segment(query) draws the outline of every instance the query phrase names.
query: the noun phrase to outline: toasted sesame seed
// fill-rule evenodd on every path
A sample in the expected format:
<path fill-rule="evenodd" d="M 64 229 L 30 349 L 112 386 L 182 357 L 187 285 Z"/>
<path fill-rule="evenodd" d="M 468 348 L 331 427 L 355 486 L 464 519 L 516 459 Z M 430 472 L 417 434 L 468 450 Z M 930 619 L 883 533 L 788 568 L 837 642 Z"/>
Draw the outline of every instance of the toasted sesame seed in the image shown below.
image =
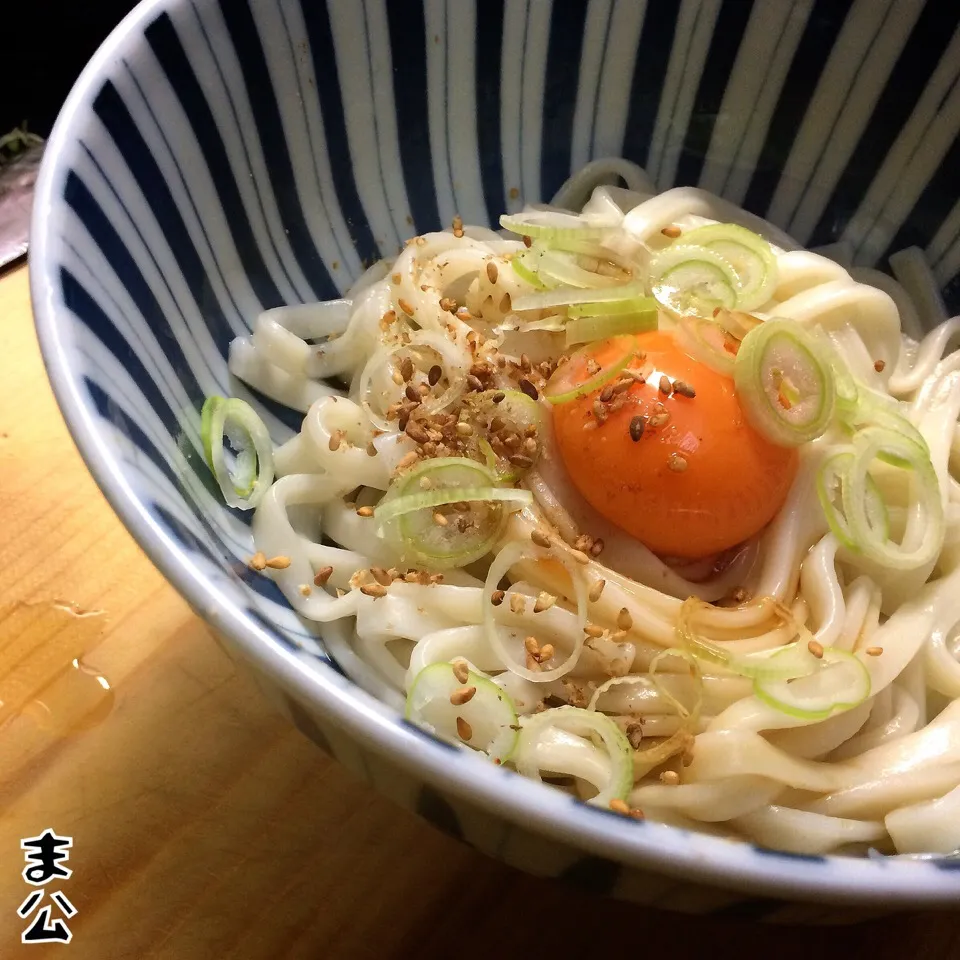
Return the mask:
<path fill-rule="evenodd" d="M 556 602 L 556 597 L 544 591 L 541 591 L 538 596 L 534 606 L 534 613 L 541 613 L 553 606 Z"/>
<path fill-rule="evenodd" d="M 551 546 L 551 541 L 549 537 L 540 530 L 533 530 L 530 534 L 531 541 L 538 546 L 546 548 Z"/>
<path fill-rule="evenodd" d="M 667 376 L 663 375 L 660 379 L 658 388 L 661 394 L 668 397 L 672 395 L 673 391 L 673 385 Z"/>
<path fill-rule="evenodd" d="M 410 467 L 418 461 L 419 455 L 414 451 L 410 451 L 400 460 L 397 466 L 398 471 L 404 470 Z"/>
<path fill-rule="evenodd" d="M 392 578 L 384 568 L 376 566 L 374 566 L 369 569 L 371 574 L 377 582 L 385 586 L 389 586 L 392 582 Z"/>
<path fill-rule="evenodd" d="M 512 613 L 519 615 L 525 613 L 526 601 L 524 595 L 517 593 L 510 593 L 510 608 Z"/>
<path fill-rule="evenodd" d="M 502 590 L 497 590 L 492 593 L 491 598 L 491 604 L 495 606 L 501 605 L 503 601 L 506 593 Z"/>
<path fill-rule="evenodd" d="M 384 585 L 377 583 L 371 583 L 369 584 L 363 584 L 360 588 L 360 592 L 375 599 L 380 598 L 386 595 L 387 591 L 386 587 Z"/>
<path fill-rule="evenodd" d="M 661 229 L 661 234 L 671 239 L 675 239 L 680 237 L 682 232 L 680 228 L 674 225 L 670 225 Z"/>
<path fill-rule="evenodd" d="M 298 587 L 298 591 L 303 597 L 309 596 L 312 592 L 312 588 L 307 584 L 300 584 Z"/>
<path fill-rule="evenodd" d="M 325 566 L 316 573 L 314 577 L 314 584 L 317 586 L 324 586 L 328 581 L 333 572 L 333 566 Z"/>
<path fill-rule="evenodd" d="M 599 638 L 605 633 L 604 628 L 598 625 L 589 623 L 584 627 L 584 631 L 590 638 Z"/>
<path fill-rule="evenodd" d="M 441 310 L 452 313 L 456 313 L 459 305 L 455 299 L 448 297 L 444 297 L 440 299 L 439 304 Z"/>
<path fill-rule="evenodd" d="M 688 461 L 680 454 L 674 452 L 669 455 L 667 463 L 668 468 L 673 472 L 681 473 L 687 470 L 688 466 Z"/>
<path fill-rule="evenodd" d="M 328 447 L 331 452 L 337 451 L 340 447 L 343 441 L 345 435 L 343 430 L 334 430 L 330 437 L 328 444 Z"/>
<path fill-rule="evenodd" d="M 374 509 L 369 506 L 363 506 L 356 510 L 357 515 L 363 518 L 371 518 L 374 514 Z"/>
<path fill-rule="evenodd" d="M 818 659 L 822 659 L 824 652 L 822 644 L 815 640 L 810 640 L 807 646 L 810 653 Z"/>
<path fill-rule="evenodd" d="M 527 652 L 525 656 L 525 664 L 527 669 L 531 671 L 539 671 L 541 668 L 537 655 Z"/>
<path fill-rule="evenodd" d="M 452 227 L 454 235 L 459 238 L 463 236 L 463 222 L 461 217 L 458 215 L 453 218 Z"/>
<path fill-rule="evenodd" d="M 286 569 L 291 565 L 291 561 L 290 557 L 283 555 L 279 555 L 266 559 L 265 563 L 266 567 L 273 569 Z"/>
<path fill-rule="evenodd" d="M 622 800 L 618 798 L 614 798 L 609 803 L 610 809 L 616 813 L 624 815 L 630 815 L 630 807 Z"/>
<path fill-rule="evenodd" d="M 644 417 L 639 415 L 633 417 L 630 422 L 629 431 L 632 440 L 636 442 L 640 440 L 643 434 L 645 427 L 645 422 Z"/>
<path fill-rule="evenodd" d="M 547 643 L 542 646 L 539 651 L 538 658 L 541 663 L 549 660 L 553 658 L 555 650 L 552 644 Z"/>
<path fill-rule="evenodd" d="M 578 563 L 585 565 L 590 563 L 590 557 L 585 553 L 579 550 L 572 550 L 570 553 L 571 557 Z"/>
<path fill-rule="evenodd" d="M 866 648 L 865 652 L 868 656 L 875 657 L 880 657 L 883 653 L 883 648 L 879 646 L 873 646 Z"/>
<path fill-rule="evenodd" d="M 377 448 L 374 443 L 371 441 L 366 444 L 366 452 L 368 456 L 373 457 L 377 456 L 378 452 Z"/>
<path fill-rule="evenodd" d="M 539 643 L 534 636 L 527 636 L 524 640 L 524 647 L 526 652 L 536 656 L 539 652 Z"/>
<path fill-rule="evenodd" d="M 690 399 L 694 398 L 696 394 L 694 387 L 684 381 L 679 380 L 674 382 L 673 387 L 675 393 Z"/>
<path fill-rule="evenodd" d="M 454 691 L 450 696 L 450 703 L 457 706 L 463 705 L 473 699 L 477 691 L 475 686 L 462 687 Z"/>
<path fill-rule="evenodd" d="M 405 299 L 399 298 L 397 302 L 402 312 L 409 316 L 414 316 L 415 310 Z"/>
<path fill-rule="evenodd" d="M 528 248 L 532 247 L 533 242 L 531 237 L 525 234 L 522 238 L 525 247 Z"/>
<path fill-rule="evenodd" d="M 670 414 L 666 412 L 654 414 L 654 415 L 648 418 L 647 423 L 651 428 L 659 428 L 666 425 L 670 419 Z"/>
<path fill-rule="evenodd" d="M 619 610 L 616 622 L 618 629 L 625 631 L 631 630 L 633 625 L 633 620 L 629 611 L 625 606 Z"/>
<path fill-rule="evenodd" d="M 539 392 L 536 386 L 528 378 L 522 378 L 519 382 L 519 388 L 525 395 L 536 401 L 539 399 Z"/>
<path fill-rule="evenodd" d="M 876 372 L 881 373 L 885 369 L 886 363 L 882 359 L 874 362 L 873 366 Z"/>
<path fill-rule="evenodd" d="M 486 274 L 488 279 L 491 284 L 495 284 L 498 279 L 498 269 L 496 264 L 492 261 L 488 261 L 486 265 Z"/>
<path fill-rule="evenodd" d="M 469 437 L 473 435 L 474 431 L 473 427 L 468 422 L 457 422 L 456 429 L 456 433 L 462 437 Z"/>
<path fill-rule="evenodd" d="M 449 522 L 446 516 L 438 511 L 433 513 L 433 522 L 440 526 L 447 526 Z"/>
<path fill-rule="evenodd" d="M 248 566 L 255 570 L 260 571 L 266 567 L 266 557 L 262 552 L 258 551 L 248 560 Z"/>
<path fill-rule="evenodd" d="M 673 770 L 665 770 L 660 775 L 660 781 L 666 785 L 677 785 L 680 781 L 680 776 L 678 772 Z"/>
<path fill-rule="evenodd" d="M 403 384 L 404 380 L 399 370 L 394 370 L 391 376 L 391 378 L 395 384 L 399 386 Z"/>
<path fill-rule="evenodd" d="M 607 582 L 603 579 L 597 579 L 593 584 L 588 594 L 588 599 L 592 602 L 597 602 L 600 598 Z"/>
<path fill-rule="evenodd" d="M 414 372 L 414 365 L 411 357 L 407 356 L 403 360 L 400 367 L 400 373 L 403 381 L 409 381 L 412 379 Z"/>
<path fill-rule="evenodd" d="M 468 742 L 473 736 L 473 730 L 469 723 L 462 717 L 458 716 L 456 719 L 456 726 L 457 732 L 461 739 Z"/>
<path fill-rule="evenodd" d="M 461 685 L 466 684 L 469 677 L 469 668 L 467 663 L 463 658 L 458 658 L 452 662 L 451 666 L 455 677 Z"/>
<path fill-rule="evenodd" d="M 608 403 L 613 398 L 614 392 L 614 387 L 610 384 L 606 384 L 599 395 L 599 400 L 603 403 Z"/>

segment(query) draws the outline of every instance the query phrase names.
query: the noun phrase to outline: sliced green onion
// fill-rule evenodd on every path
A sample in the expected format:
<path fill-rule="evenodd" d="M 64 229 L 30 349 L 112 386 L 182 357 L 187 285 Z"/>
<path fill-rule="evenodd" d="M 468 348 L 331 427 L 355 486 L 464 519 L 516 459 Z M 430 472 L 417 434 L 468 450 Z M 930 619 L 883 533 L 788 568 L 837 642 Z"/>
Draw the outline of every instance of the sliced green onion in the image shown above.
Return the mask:
<path fill-rule="evenodd" d="M 482 596 L 483 623 L 486 635 L 491 647 L 509 671 L 533 682 L 544 683 L 559 679 L 571 671 L 578 662 L 585 638 L 582 629 L 586 625 L 587 589 L 584 576 L 579 567 L 563 550 L 538 550 L 532 543 L 510 542 L 501 548 L 488 569 Z M 577 601 L 577 624 L 570 655 L 554 667 L 532 670 L 514 658 L 505 644 L 496 620 L 496 608 L 492 602 L 493 593 L 498 589 L 501 581 L 515 565 L 523 561 L 539 562 L 545 560 L 561 564 L 569 575 Z M 522 640 L 529 630 L 514 631 L 517 648 L 522 651 Z"/>
<path fill-rule="evenodd" d="M 861 704 L 870 696 L 871 688 L 870 674 L 859 658 L 847 652 L 826 646 L 814 673 L 792 680 L 763 679 L 754 681 L 754 693 L 761 701 L 786 714 L 808 721 L 818 721 Z M 770 657 L 771 663 L 781 657 L 794 656 L 789 649 Z"/>
<path fill-rule="evenodd" d="M 564 288 L 547 291 L 542 293 L 528 294 L 514 298 L 513 307 L 515 311 L 536 310 L 549 309 L 577 304 L 592 304 L 624 301 L 647 296 L 644 284 L 634 282 L 608 288 L 587 290 L 574 288 Z"/>
<path fill-rule="evenodd" d="M 503 483 L 515 483 L 520 477 L 520 471 L 510 466 L 508 470 L 504 468 L 504 461 L 499 458 L 486 438 L 481 437 L 478 442 L 478 446 L 484 457 L 487 467 L 496 474 L 499 481 Z"/>
<path fill-rule="evenodd" d="M 647 313 L 582 317 L 568 321 L 565 328 L 565 345 L 569 346 L 604 340 L 615 336 L 635 334 L 657 329 L 658 311 L 646 312 Z"/>
<path fill-rule="evenodd" d="M 206 399 L 201 411 L 201 438 L 207 462 L 217 481 L 227 504 L 240 509 L 251 509 L 257 506 L 272 483 L 274 476 L 273 447 L 266 426 L 250 405 L 241 399 L 212 396 Z M 228 464 L 224 449 L 224 439 L 236 453 L 233 464 Z"/>
<path fill-rule="evenodd" d="M 878 427 L 898 434 L 908 440 L 925 453 L 929 453 L 928 445 L 919 430 L 901 413 L 901 404 L 896 400 L 855 383 L 857 390 L 857 405 L 844 414 L 845 423 L 853 430 L 869 427 Z"/>
<path fill-rule="evenodd" d="M 406 719 L 453 743 L 463 743 L 485 753 L 498 764 L 507 761 L 514 752 L 519 737 L 517 710 L 510 696 L 500 687 L 484 675 L 468 670 L 466 682 L 460 683 L 451 663 L 434 663 L 423 668 L 415 677 L 406 700 Z M 465 703 L 455 704 L 450 699 L 465 688 L 473 688 L 475 692 Z M 471 735 L 464 740 L 465 732 Z"/>
<path fill-rule="evenodd" d="M 636 355 L 633 338 L 624 337 L 624 352 L 618 360 L 603 367 L 593 377 L 577 384 L 586 361 L 588 348 L 584 348 L 576 353 L 557 369 L 544 388 L 543 397 L 553 405 L 567 403 L 588 395 L 612 380 L 629 365 Z"/>
<path fill-rule="evenodd" d="M 499 222 L 504 229 L 517 234 L 543 240 L 600 240 L 608 233 L 610 228 L 589 226 L 578 216 L 564 213 L 547 211 L 532 211 L 514 215 L 501 215 Z"/>
<path fill-rule="evenodd" d="M 719 309 L 714 312 L 714 319 L 717 324 L 738 341 L 742 341 L 747 334 L 756 327 L 761 325 L 764 321 L 748 313 L 738 310 Z"/>
<path fill-rule="evenodd" d="M 517 254 L 511 260 L 511 264 L 514 271 L 520 279 L 539 290 L 546 290 L 547 286 L 543 281 L 536 270 L 531 266 L 527 258 L 524 254 Z"/>
<path fill-rule="evenodd" d="M 570 318 L 630 314 L 642 314 L 658 310 L 657 301 L 651 297 L 636 297 L 623 300 L 600 302 L 589 302 L 569 305 L 567 313 Z"/>
<path fill-rule="evenodd" d="M 736 356 L 740 346 L 739 342 L 715 321 L 697 317 L 684 317 L 680 319 L 679 328 L 681 346 L 690 356 L 725 376 L 733 377 Z"/>
<path fill-rule="evenodd" d="M 769 300 L 777 283 L 777 268 L 776 259 L 769 243 L 760 236 L 741 226 L 734 224 L 711 224 L 683 233 L 682 242 L 684 246 L 702 246 L 719 255 L 733 266 L 738 278 L 737 307 L 747 310 L 757 307 Z"/>
<path fill-rule="evenodd" d="M 738 398 L 746 416 L 754 427 L 771 441 L 783 446 L 797 446 L 815 439 L 825 431 L 833 415 L 835 400 L 835 383 L 831 366 L 821 355 L 816 340 L 794 321 L 773 319 L 751 330 L 743 340 L 735 362 L 734 377 Z"/>
<path fill-rule="evenodd" d="M 699 610 L 711 606 L 695 598 L 688 598 L 682 605 L 676 628 L 676 634 L 683 647 L 699 660 L 708 662 L 743 677 L 760 681 L 793 679 L 811 674 L 817 669 L 818 661 L 810 652 L 805 643 L 795 642 L 780 648 L 773 657 L 764 653 L 741 655 L 732 654 L 719 644 L 705 639 L 694 632 L 692 621 Z"/>
<path fill-rule="evenodd" d="M 542 429 L 545 409 L 540 403 L 518 390 L 488 390 L 480 393 L 466 394 L 463 402 L 469 421 L 479 428 L 481 436 L 478 445 L 488 464 L 502 478 L 516 478 L 526 468 L 516 462 L 512 463 L 505 457 L 499 458 L 483 435 L 492 433 L 492 424 L 495 419 L 502 423 L 502 429 L 523 438 L 537 437 Z M 534 462 L 538 458 L 540 447 L 538 443 L 536 452 L 532 455 L 525 450 L 516 451 Z M 502 430 L 498 423 L 497 431 Z"/>
<path fill-rule="evenodd" d="M 843 546 L 855 551 L 859 549 L 843 514 L 842 497 L 842 486 L 845 479 L 849 483 L 849 474 L 856 457 L 850 452 L 839 452 L 826 460 L 817 475 L 817 494 L 831 530 Z M 864 513 L 872 535 L 882 543 L 888 540 L 890 533 L 889 515 L 878 486 L 874 478 L 868 474 L 864 491 Z"/>
<path fill-rule="evenodd" d="M 587 802 L 600 807 L 609 807 L 611 801 L 624 799 L 633 784 L 633 752 L 625 735 L 608 716 L 573 706 L 561 706 L 521 718 L 522 727 L 514 761 L 518 773 L 539 781 L 543 771 L 572 776 L 592 784 L 599 792 Z"/>
<path fill-rule="evenodd" d="M 876 427 L 868 427 L 857 433 L 850 449 L 835 455 L 825 462 L 818 478 L 818 494 L 831 530 L 846 547 L 889 569 L 908 570 L 923 566 L 934 559 L 942 546 L 945 526 L 938 478 L 926 450 L 919 448 L 913 440 L 894 431 Z M 902 470 L 915 489 L 910 493 L 911 515 L 902 543 L 891 540 L 887 508 L 876 482 L 869 472 L 875 460 Z"/>
<path fill-rule="evenodd" d="M 534 500 L 530 491 L 494 486 L 472 488 L 456 487 L 422 491 L 395 497 L 377 507 L 374 516 L 381 522 L 385 523 L 418 511 L 459 502 L 507 502 L 522 506 L 530 504 Z"/>
<path fill-rule="evenodd" d="M 927 452 L 918 448 L 912 440 L 890 430 L 870 426 L 856 435 L 854 442 L 854 458 L 841 482 L 843 512 L 858 551 L 887 568 L 904 570 L 915 569 L 933 560 L 940 551 L 944 534 L 944 519 L 938 479 Z M 869 503 L 868 491 L 869 469 L 875 459 L 907 471 L 918 489 L 911 498 L 912 506 L 919 511 L 920 518 L 911 531 L 909 525 L 904 544 L 899 544 L 887 539 L 887 524 L 877 524 L 877 509 Z"/>
<path fill-rule="evenodd" d="M 709 317 L 717 307 L 730 309 L 738 304 L 739 279 L 733 265 L 719 254 L 705 247 L 672 244 L 654 256 L 649 266 L 653 296 L 664 306 L 678 315 Z"/>
<path fill-rule="evenodd" d="M 462 567 L 486 555 L 500 537 L 505 518 L 503 507 L 505 503 L 526 503 L 527 492 L 498 487 L 494 473 L 484 465 L 463 457 L 425 460 L 407 473 L 395 479 L 373 514 L 380 524 L 380 534 L 391 542 L 403 559 L 431 569 Z M 443 515 L 447 523 L 437 523 L 435 507 L 462 501 L 468 509 Z"/>
<path fill-rule="evenodd" d="M 542 277 L 550 278 L 560 284 L 589 290 L 622 286 L 628 278 L 604 275 L 585 268 L 577 262 L 576 255 L 548 250 L 541 253 L 538 273 Z"/>

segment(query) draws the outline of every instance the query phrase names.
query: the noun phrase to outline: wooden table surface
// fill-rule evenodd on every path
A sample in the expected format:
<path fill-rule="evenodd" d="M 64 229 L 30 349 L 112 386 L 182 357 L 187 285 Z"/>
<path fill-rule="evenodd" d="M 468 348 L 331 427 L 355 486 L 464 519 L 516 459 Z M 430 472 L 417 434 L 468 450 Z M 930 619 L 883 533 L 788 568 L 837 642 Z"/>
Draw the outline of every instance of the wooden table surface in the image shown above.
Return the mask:
<path fill-rule="evenodd" d="M 960 916 L 907 915 L 824 933 L 675 916 L 588 897 L 512 871 L 448 839 L 359 784 L 277 715 L 135 545 L 89 477 L 65 429 L 43 371 L 31 320 L 26 267 L 0 276 L 0 568 L 4 571 L 0 614 L 0 957 L 153 958 L 322 958 L 604 956 L 632 953 L 673 958 L 711 956 L 722 943 L 724 955 L 805 958 L 829 945 L 827 956 L 947 958 L 960 957 Z M 70 945 L 21 945 L 18 907 L 27 895 L 20 840 L 47 829 L 73 837 L 72 876 L 60 885 L 76 908 Z"/>

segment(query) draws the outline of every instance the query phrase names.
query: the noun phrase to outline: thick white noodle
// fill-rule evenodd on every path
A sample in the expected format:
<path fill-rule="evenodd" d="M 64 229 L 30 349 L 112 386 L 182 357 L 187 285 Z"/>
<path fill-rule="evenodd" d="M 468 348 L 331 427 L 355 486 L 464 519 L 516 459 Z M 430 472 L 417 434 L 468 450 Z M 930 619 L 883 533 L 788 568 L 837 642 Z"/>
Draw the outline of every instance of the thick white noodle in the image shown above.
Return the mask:
<path fill-rule="evenodd" d="M 739 223 L 769 239 L 777 256 L 778 278 L 770 300 L 757 314 L 790 318 L 828 338 L 859 382 L 899 403 L 929 447 L 947 519 L 944 544 L 937 558 L 921 570 L 890 573 L 840 545 L 828 526 L 815 489 L 820 466 L 846 440 L 837 429 L 801 449 L 798 473 L 778 516 L 721 574 L 698 580 L 715 561 L 675 569 L 595 512 L 570 482 L 551 436 L 549 409 L 543 404 L 542 457 L 525 479 L 535 504 L 511 516 L 501 545 L 527 543 L 536 528 L 556 531 L 554 548 L 587 587 L 605 579 L 603 592 L 588 605 L 588 620 L 609 632 L 584 644 L 570 573 L 530 557 L 512 565 L 510 593 L 527 598 L 522 610 L 505 601 L 495 608 L 490 634 L 483 624 L 489 601 L 480 569 L 444 571 L 442 582 L 406 582 L 397 552 L 358 507 L 375 505 L 414 444 L 386 414 L 405 389 L 395 376 L 399 358 L 417 350 L 444 369 L 444 395 L 425 401 L 437 409 L 454 404 L 485 341 L 515 360 L 553 357 L 563 348 L 557 333 L 522 326 L 555 320 L 512 312 L 512 299 L 531 290 L 509 264 L 523 242 L 480 227 L 431 233 L 408 243 L 395 259 L 371 266 L 342 300 L 267 310 L 230 348 L 229 371 L 267 396 L 305 413 L 300 432 L 274 452 L 278 478 L 253 516 L 254 541 L 264 556 L 290 559 L 266 570 L 301 617 L 328 625 L 327 649 L 361 686 L 398 707 L 421 668 L 461 657 L 508 693 L 522 716 L 537 713 L 558 699 L 605 712 L 633 738 L 641 730 L 643 751 L 667 737 L 682 743 L 661 768 L 641 759 L 629 801 L 661 821 L 735 835 L 798 853 L 861 852 L 870 844 L 904 853 L 950 852 L 960 845 L 960 484 L 950 471 L 960 467 L 960 353 L 948 353 L 960 332 L 960 317 L 945 322 L 940 295 L 922 251 L 909 250 L 890 258 L 897 280 L 875 270 L 853 266 L 842 244 L 808 252 L 770 224 L 697 188 L 677 188 L 658 195 L 641 167 L 616 159 L 595 161 L 566 181 L 552 204 L 581 210 L 584 223 L 609 229 L 608 247 L 641 258 L 668 242 L 660 230 L 717 221 Z M 734 655 L 770 652 L 797 639 L 799 623 L 821 644 L 856 655 L 871 678 L 869 698 L 819 722 L 776 710 L 753 695 L 753 682 L 705 663 L 701 682 L 680 654 L 657 660 L 663 650 L 683 646 L 676 625 L 685 598 L 717 601 L 742 587 L 753 600 L 736 607 L 702 606 L 697 630 Z M 609 778 L 610 759 L 602 750 L 559 731 L 537 745 L 536 767 L 575 774 L 581 796 Z M 553 665 L 571 661 L 567 675 L 538 684 L 519 674 L 529 635 L 555 647 Z M 574 566 L 569 552 L 582 531 L 605 540 L 600 558 Z M 924 514 L 906 502 L 890 511 L 910 543 Z M 381 596 L 360 591 L 373 567 L 400 571 Z M 543 590 L 558 598 L 548 610 L 533 613 L 534 599 Z M 678 705 L 699 702 L 699 718 L 688 723 Z M 467 315 L 440 308 L 446 296 L 465 306 Z M 680 785 L 656 779 L 662 769 L 680 774 Z M 340 380 L 344 393 L 323 381 Z"/>

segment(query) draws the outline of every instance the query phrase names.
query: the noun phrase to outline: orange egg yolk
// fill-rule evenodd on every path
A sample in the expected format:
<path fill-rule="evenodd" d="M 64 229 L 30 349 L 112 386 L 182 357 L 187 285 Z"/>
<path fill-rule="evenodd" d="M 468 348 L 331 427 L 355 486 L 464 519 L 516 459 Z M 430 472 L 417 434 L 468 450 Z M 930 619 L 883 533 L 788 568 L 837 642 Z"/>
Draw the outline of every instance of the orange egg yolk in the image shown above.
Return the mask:
<path fill-rule="evenodd" d="M 558 448 L 569 476 L 583 497 L 604 517 L 663 557 L 702 558 L 734 547 L 759 532 L 781 509 L 798 468 L 797 451 L 770 443 L 747 423 L 736 396 L 733 380 L 688 356 L 668 333 L 653 332 L 591 344 L 560 367 L 548 387 L 550 395 L 583 385 L 632 351 L 637 351 L 627 368 L 644 372 L 646 379 L 610 396 L 602 388 L 617 386 L 617 377 L 576 399 L 553 405 L 553 421 Z M 666 393 L 660 388 L 663 379 L 682 390 Z"/>

